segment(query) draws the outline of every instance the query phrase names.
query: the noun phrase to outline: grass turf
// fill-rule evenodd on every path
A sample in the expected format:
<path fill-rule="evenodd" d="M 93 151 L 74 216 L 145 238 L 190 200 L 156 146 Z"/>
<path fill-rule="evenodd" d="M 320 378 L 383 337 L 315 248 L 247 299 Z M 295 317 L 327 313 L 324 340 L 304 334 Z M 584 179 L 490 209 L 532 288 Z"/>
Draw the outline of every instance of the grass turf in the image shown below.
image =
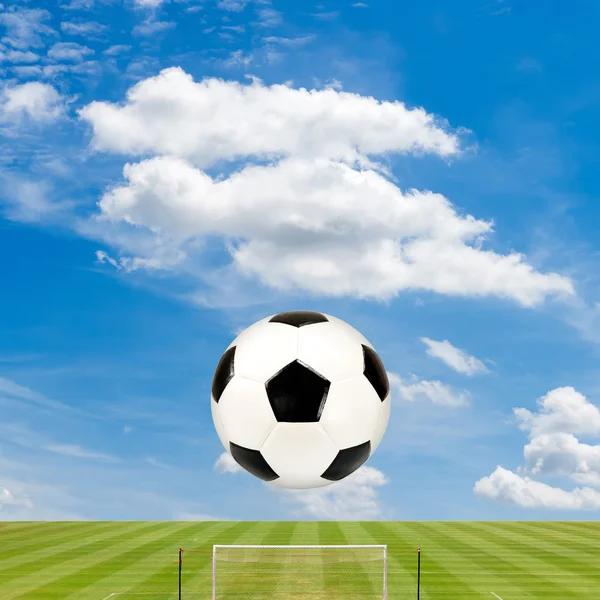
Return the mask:
<path fill-rule="evenodd" d="M 180 546 L 187 550 L 183 563 L 183 599 L 188 600 L 210 599 L 211 581 L 211 553 L 213 544 L 387 544 L 389 551 L 388 579 L 390 600 L 416 599 L 416 546 L 422 547 L 421 600 L 460 600 L 499 599 L 594 600 L 600 597 L 600 523 L 590 522 L 363 522 L 359 523 L 313 522 L 137 522 L 31 523 L 0 523 L 0 600 L 174 600 L 177 596 L 177 551 Z M 297 586 L 283 591 L 275 576 L 261 578 L 239 577 L 229 589 L 241 600 L 299 599 L 310 590 L 307 572 L 297 579 Z M 366 563 L 350 570 L 343 582 L 324 564 L 319 575 L 328 600 L 353 600 L 353 581 L 365 581 Z"/>

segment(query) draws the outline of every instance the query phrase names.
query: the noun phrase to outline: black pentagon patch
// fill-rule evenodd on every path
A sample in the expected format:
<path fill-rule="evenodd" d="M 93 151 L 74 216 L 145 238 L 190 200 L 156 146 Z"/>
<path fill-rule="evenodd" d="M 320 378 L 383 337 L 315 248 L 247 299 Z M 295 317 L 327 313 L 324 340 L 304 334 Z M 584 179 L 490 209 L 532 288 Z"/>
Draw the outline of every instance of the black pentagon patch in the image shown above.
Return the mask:
<path fill-rule="evenodd" d="M 215 371 L 212 384 L 212 395 L 217 404 L 227 385 L 234 375 L 234 361 L 236 348 L 235 346 L 228 349 L 222 356 Z"/>
<path fill-rule="evenodd" d="M 389 380 L 383 363 L 377 353 L 371 348 L 363 344 L 362 346 L 364 359 L 364 375 L 371 384 L 382 401 L 386 398 L 390 390 Z"/>
<path fill-rule="evenodd" d="M 269 482 L 274 480 L 279 477 L 268 464 L 260 452 L 260 451 L 246 448 L 230 442 L 230 451 L 232 456 L 237 463 L 248 472 L 260 479 Z"/>
<path fill-rule="evenodd" d="M 370 441 L 350 448 L 340 450 L 333 462 L 321 476 L 321 477 L 330 481 L 339 481 L 355 471 L 366 462 L 370 455 L 371 447 Z"/>
<path fill-rule="evenodd" d="M 298 328 L 307 325 L 325 322 L 329 322 L 326 316 L 318 312 L 302 311 L 291 311 L 289 312 L 279 313 L 271 318 L 268 322 L 280 323 L 290 325 Z"/>
<path fill-rule="evenodd" d="M 278 422 L 305 423 L 319 421 L 331 385 L 329 381 L 300 361 L 296 360 L 286 366 L 266 383 L 266 391 L 275 416 Z"/>

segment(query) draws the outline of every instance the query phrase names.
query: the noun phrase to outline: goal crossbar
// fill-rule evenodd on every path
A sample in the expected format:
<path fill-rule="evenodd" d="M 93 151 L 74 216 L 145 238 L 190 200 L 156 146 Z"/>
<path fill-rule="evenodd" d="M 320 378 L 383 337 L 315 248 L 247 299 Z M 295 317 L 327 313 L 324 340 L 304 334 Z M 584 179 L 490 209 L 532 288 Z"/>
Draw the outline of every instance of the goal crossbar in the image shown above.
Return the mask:
<path fill-rule="evenodd" d="M 323 549 L 327 548 L 334 549 L 383 549 L 387 549 L 387 545 L 236 545 L 218 544 L 213 546 L 213 551 L 219 548 L 253 549 L 260 549 L 264 548 L 269 549 Z"/>

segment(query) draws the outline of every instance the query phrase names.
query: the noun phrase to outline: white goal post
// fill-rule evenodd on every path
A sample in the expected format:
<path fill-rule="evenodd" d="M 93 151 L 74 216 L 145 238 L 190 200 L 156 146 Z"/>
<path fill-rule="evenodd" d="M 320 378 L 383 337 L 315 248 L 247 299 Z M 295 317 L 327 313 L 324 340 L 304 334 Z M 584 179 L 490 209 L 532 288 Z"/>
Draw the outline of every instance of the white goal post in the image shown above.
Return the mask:
<path fill-rule="evenodd" d="M 275 600 L 285 600 L 310 598 L 314 600 L 387 600 L 388 592 L 387 572 L 388 562 L 387 545 L 230 545 L 218 544 L 213 546 L 212 561 L 212 600 L 265 600 L 269 598 Z"/>

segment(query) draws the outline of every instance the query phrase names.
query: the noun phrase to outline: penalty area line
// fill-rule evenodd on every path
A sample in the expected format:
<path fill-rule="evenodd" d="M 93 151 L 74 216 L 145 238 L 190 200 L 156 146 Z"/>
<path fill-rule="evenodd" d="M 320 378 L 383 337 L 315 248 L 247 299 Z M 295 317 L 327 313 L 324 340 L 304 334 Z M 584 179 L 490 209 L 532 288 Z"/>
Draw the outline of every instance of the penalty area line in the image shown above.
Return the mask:
<path fill-rule="evenodd" d="M 114 592 L 110 594 L 103 599 L 104 600 L 108 600 L 117 594 L 117 592 Z"/>
<path fill-rule="evenodd" d="M 492 596 L 493 595 L 497 600 L 503 600 L 499 595 L 494 592 L 490 592 Z"/>

